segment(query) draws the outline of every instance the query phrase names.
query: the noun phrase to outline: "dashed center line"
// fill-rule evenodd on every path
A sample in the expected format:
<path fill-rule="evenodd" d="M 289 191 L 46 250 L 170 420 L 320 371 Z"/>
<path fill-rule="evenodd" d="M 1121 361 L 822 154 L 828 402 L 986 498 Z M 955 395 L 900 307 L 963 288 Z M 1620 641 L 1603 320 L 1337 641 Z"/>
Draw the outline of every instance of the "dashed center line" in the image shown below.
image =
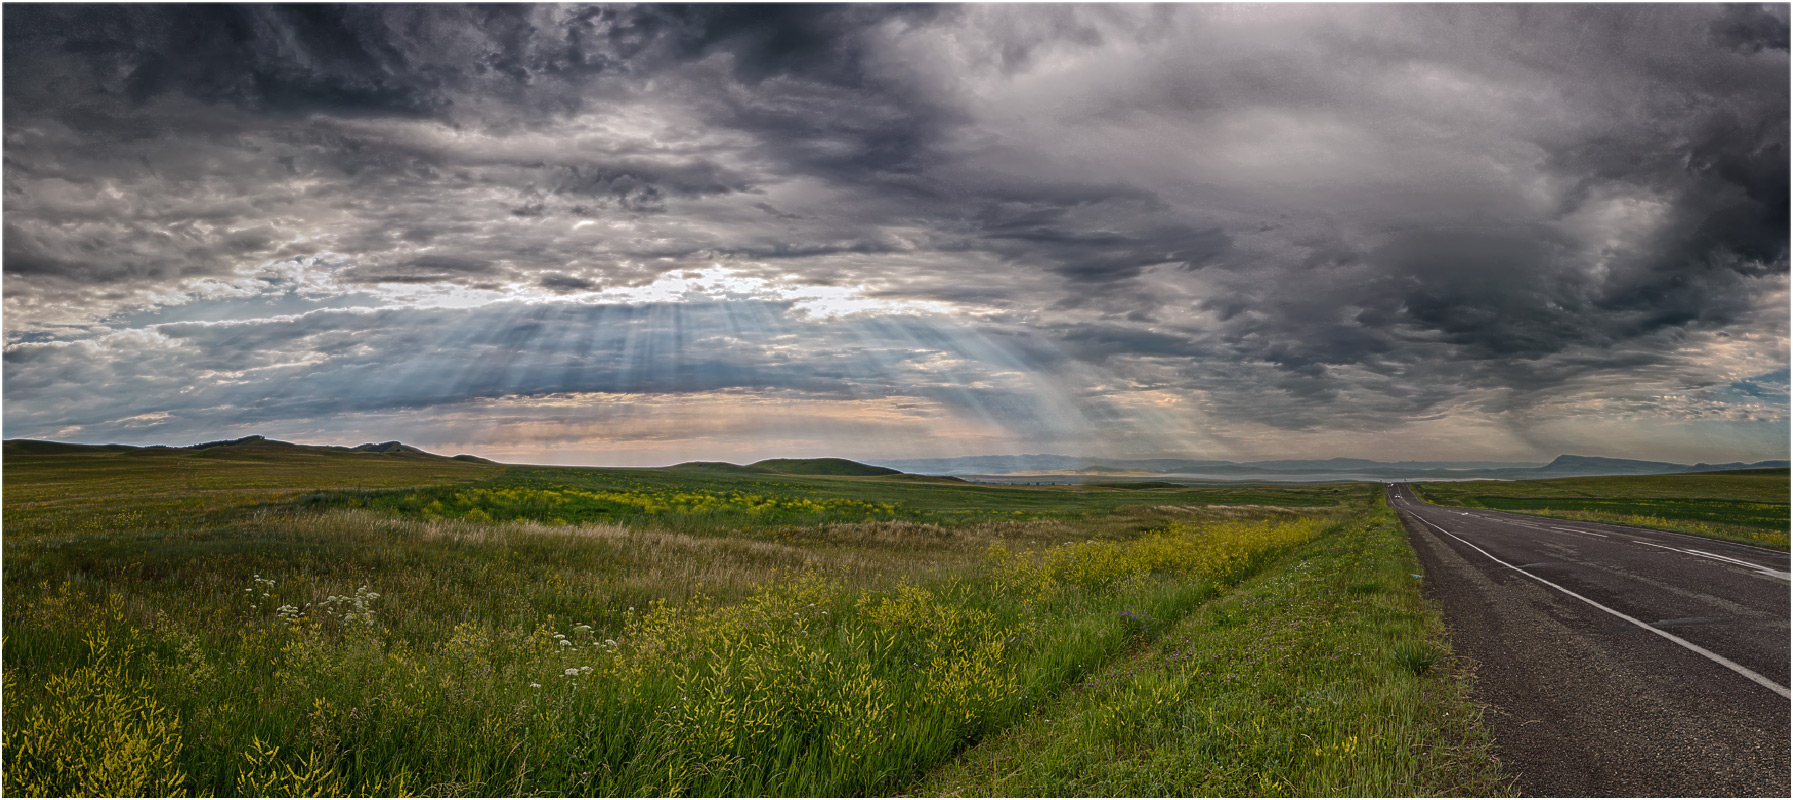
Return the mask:
<path fill-rule="evenodd" d="M 1734 565 L 1746 567 L 1759 574 L 1784 581 L 1790 580 L 1788 573 L 1781 572 L 1765 566 L 1729 557 L 1703 551 L 1678 548 L 1660 544 L 1638 540 L 1634 540 L 1636 543 L 1659 548 Z"/>
<path fill-rule="evenodd" d="M 1414 513 L 1416 519 L 1498 563 L 1540 583 L 1645 630 L 1698 654 L 1776 693 L 1784 698 L 1793 699 L 1793 694 L 1785 687 L 1721 655 L 1624 613 L 1611 608 L 1499 558 L 1479 547 Z M 1648 543 L 1632 540 L 1640 544 Z"/>
<path fill-rule="evenodd" d="M 1602 534 L 1593 532 L 1559 527 L 1555 526 L 1549 526 L 1550 529 L 1562 532 L 1602 538 L 1609 538 L 1606 534 Z"/>
<path fill-rule="evenodd" d="M 1749 568 L 1760 574 L 1782 580 L 1789 580 L 1789 573 L 1781 572 L 1766 566 L 1702 551 L 1678 548 L 1627 537 L 1623 541 L 1671 550 L 1685 554 L 1700 556 Z M 1612 538 L 1609 534 L 1600 533 L 1551 525 L 1539 525 L 1508 518 L 1486 516 L 1464 512 L 1453 512 L 1461 515 L 1493 522 L 1536 530 L 1563 532 L 1599 538 Z"/>

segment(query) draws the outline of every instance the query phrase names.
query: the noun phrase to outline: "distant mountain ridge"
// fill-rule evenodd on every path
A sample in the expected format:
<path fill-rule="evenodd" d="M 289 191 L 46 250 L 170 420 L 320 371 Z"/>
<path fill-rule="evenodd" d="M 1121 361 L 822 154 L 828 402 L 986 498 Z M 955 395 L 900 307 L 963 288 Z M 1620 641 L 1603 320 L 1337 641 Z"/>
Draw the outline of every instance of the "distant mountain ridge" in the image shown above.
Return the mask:
<path fill-rule="evenodd" d="M 1513 479 L 1615 475 L 1638 475 L 1754 469 L 1781 469 L 1790 466 L 1786 459 L 1751 463 L 1687 464 L 1564 454 L 1545 464 L 1476 461 L 1456 462 L 1422 461 L 1382 462 L 1351 458 L 1276 460 L 1244 462 L 1188 459 L 1104 459 L 1045 454 L 1011 456 L 977 456 L 956 458 L 875 460 L 871 463 L 910 473 L 959 476 L 976 475 L 998 476 L 1035 474 L 1112 476 L 1118 473 L 1153 475 L 1185 475 L 1207 480 L 1249 480 L 1257 478 L 1340 475 L 1355 479 L 1395 480 L 1448 479 Z"/>
<path fill-rule="evenodd" d="M 1572 455 L 1561 455 L 1539 469 L 1554 473 L 1576 473 L 1597 470 L 1609 474 L 1656 474 L 1670 472 L 1691 471 L 1691 465 L 1680 465 L 1669 462 L 1661 462 Z"/>
<path fill-rule="evenodd" d="M 827 476 L 988 476 L 993 478 L 1045 476 L 1081 482 L 1131 480 L 1140 477 L 1225 482 L 1286 481 L 1367 481 L 1469 479 L 1522 479 L 1687 473 L 1756 469 L 1788 469 L 1788 460 L 1689 464 L 1564 454 L 1545 464 L 1476 461 L 1456 462 L 1418 461 L 1384 462 L 1351 458 L 1276 460 L 1244 462 L 1179 458 L 1119 459 L 1089 458 L 1049 454 L 854 461 L 840 458 L 767 459 L 745 466 L 724 462 L 686 462 L 673 468 L 746 473 Z M 142 452 L 171 453 L 192 452 L 192 457 L 211 459 L 247 456 L 277 456 L 280 452 L 354 454 L 410 459 L 436 459 L 488 464 L 499 463 L 473 455 L 442 456 L 394 440 L 353 446 L 302 445 L 256 435 L 182 446 L 67 443 L 32 439 L 6 439 L 1 450 L 6 456 Z"/>
<path fill-rule="evenodd" d="M 197 455 L 202 457 L 287 451 L 299 452 L 362 453 L 428 459 L 454 460 L 474 463 L 497 464 L 491 460 L 471 455 L 442 456 L 394 441 L 367 443 L 353 447 L 325 445 L 303 445 L 258 435 L 250 435 L 234 439 L 209 441 L 197 444 L 174 447 L 161 445 L 137 446 L 116 444 L 92 445 L 29 439 L 7 439 L 1 446 L 5 455 L 40 455 L 67 454 L 102 451 L 118 453 L 200 451 Z"/>

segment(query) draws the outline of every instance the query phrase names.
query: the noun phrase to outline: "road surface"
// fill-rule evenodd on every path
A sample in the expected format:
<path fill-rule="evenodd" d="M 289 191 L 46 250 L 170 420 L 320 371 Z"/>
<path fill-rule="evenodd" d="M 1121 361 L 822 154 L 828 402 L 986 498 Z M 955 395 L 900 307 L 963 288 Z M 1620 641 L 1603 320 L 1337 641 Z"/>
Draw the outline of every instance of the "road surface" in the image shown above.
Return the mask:
<path fill-rule="evenodd" d="M 1521 794 L 1535 796 L 1789 796 L 1789 556 L 1776 551 L 1640 528 L 1424 505 L 1404 483 L 1387 489 L 1424 566 L 1426 594 L 1441 604 L 1454 648 L 1473 663 L 1477 699 L 1484 703 L 1499 755 Z"/>

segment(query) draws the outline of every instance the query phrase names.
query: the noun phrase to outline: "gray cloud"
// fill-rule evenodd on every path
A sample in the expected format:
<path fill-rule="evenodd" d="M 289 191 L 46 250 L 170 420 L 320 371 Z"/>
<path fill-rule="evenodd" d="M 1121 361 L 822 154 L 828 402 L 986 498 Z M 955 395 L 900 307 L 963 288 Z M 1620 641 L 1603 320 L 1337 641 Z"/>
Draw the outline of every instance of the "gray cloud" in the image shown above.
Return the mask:
<path fill-rule="evenodd" d="M 1521 430 L 1605 397 L 1680 418 L 1689 407 L 1648 399 L 1720 387 L 1785 366 L 1788 223 L 1787 12 L 1780 6 L 120 6 L 25 5 L 5 9 L 5 270 L 8 428 L 102 425 L 160 410 L 194 425 L 328 415 L 333 396 L 304 385 L 362 387 L 337 399 L 367 412 L 569 392 L 796 392 L 837 399 L 911 393 L 972 415 L 1062 436 L 1070 419 L 1099 429 L 1160 393 L 1202 400 L 1180 418 L 1189 430 L 1388 431 L 1450 414 Z M 789 305 L 740 311 L 792 338 L 705 346 L 715 359 L 666 359 L 696 344 L 586 296 L 717 264 L 742 275 L 954 313 L 954 326 L 806 321 Z M 390 306 L 379 313 L 327 311 L 232 326 L 148 325 L 187 309 L 284 296 Z M 987 381 L 1003 373 L 1060 376 L 1052 409 Z M 152 364 L 169 386 L 228 373 L 202 404 L 131 371 Z M 466 311 L 420 308 L 457 292 L 537 304 Z M 691 305 L 688 330 L 727 329 L 731 316 Z M 615 359 L 649 359 L 633 367 L 576 363 L 574 342 Z M 80 397 L 117 385 L 139 386 L 114 405 Z M 941 362 L 916 372 L 909 350 L 927 342 Z M 941 329 L 976 331 L 947 346 L 931 339 Z M 634 351 L 605 336 L 638 330 Z"/>

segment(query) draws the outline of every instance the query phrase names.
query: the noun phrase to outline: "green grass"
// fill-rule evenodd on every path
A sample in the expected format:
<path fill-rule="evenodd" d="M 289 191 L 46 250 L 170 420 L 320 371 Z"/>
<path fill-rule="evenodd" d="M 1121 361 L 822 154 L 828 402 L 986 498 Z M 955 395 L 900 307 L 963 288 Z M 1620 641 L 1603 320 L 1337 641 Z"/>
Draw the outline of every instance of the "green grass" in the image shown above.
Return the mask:
<path fill-rule="evenodd" d="M 526 519 L 571 524 L 597 522 L 654 526 L 694 533 L 788 537 L 827 523 L 898 521 L 954 527 L 983 523 L 1049 520 L 1076 521 L 1086 535 L 1127 535 L 1198 508 L 1221 505 L 1270 514 L 1336 506 L 1357 490 L 1338 485 L 1290 490 L 1276 487 L 1238 488 L 1113 489 L 1063 486 L 1018 488 L 985 486 L 912 476 L 825 477 L 751 474 L 695 467 L 656 470 L 511 468 L 472 484 L 405 489 L 320 492 L 302 499 L 305 504 L 322 507 L 375 508 L 421 518 L 445 517 L 484 520 Z"/>
<path fill-rule="evenodd" d="M 93 448 L 35 453 L 10 441 L 4 461 L 4 532 L 7 539 L 185 528 L 235 516 L 247 508 L 288 502 L 319 489 L 357 489 L 466 483 L 503 471 L 502 467 L 446 459 L 368 453 L 346 454 L 303 448 L 248 447 L 213 450 L 156 449 L 116 450 Z"/>
<path fill-rule="evenodd" d="M 1428 502 L 1448 506 L 1501 510 L 1650 527 L 1788 550 L 1789 526 L 1789 470 L 1780 469 L 1642 476 L 1623 476 L 1513 481 L 1436 482 L 1415 484 L 1415 488 Z"/>
<path fill-rule="evenodd" d="M 1420 597 L 1417 563 L 1393 514 L 1382 509 L 1302 547 L 1233 592 L 1153 636 L 1145 645 L 911 787 L 914 794 L 960 796 L 1325 796 L 1489 795 L 1507 793 L 1489 754 L 1491 745 L 1451 654 L 1439 617 Z"/>
<path fill-rule="evenodd" d="M 953 525 L 1020 519 L 1104 520 L 1117 513 L 1175 515 L 1184 508 L 1217 505 L 1300 509 L 1329 507 L 1350 501 L 1359 491 L 1353 485 L 1135 488 L 1061 486 L 996 487 L 922 476 L 822 476 L 777 474 L 726 465 L 693 464 L 661 469 L 569 468 L 490 465 L 424 457 L 319 451 L 307 448 L 247 447 L 208 451 L 170 449 L 57 451 L 46 454 L 9 452 L 5 461 L 5 535 L 10 538 L 95 532 L 177 530 L 229 519 L 249 508 L 286 504 L 311 494 L 308 503 L 346 507 L 373 505 L 403 506 L 400 489 L 441 493 L 456 487 L 614 492 L 745 494 L 817 501 L 870 501 L 895 506 L 902 520 Z M 734 524 L 765 528 L 767 519 L 712 517 L 690 521 L 690 530 L 711 532 Z M 617 521 L 628 514 L 586 514 L 567 521 Z M 655 525 L 680 525 L 679 520 L 656 514 Z"/>
<path fill-rule="evenodd" d="M 846 795 L 900 792 L 966 750 L 1093 686 L 1087 680 L 1166 642 L 1218 636 L 1194 624 L 1235 589 L 1305 542 L 1353 553 L 1379 493 L 1367 486 L 1213 488 L 986 487 L 939 479 L 775 475 L 699 466 L 668 470 L 518 468 L 398 456 L 307 452 L 301 460 L 251 448 L 222 459 L 181 451 L 8 454 L 5 478 L 5 791 L 10 794 Z M 1475 770 L 1425 772 L 1411 781 L 1346 783 L 1420 793 L 1463 793 L 1484 785 Z M 1338 680 L 1420 705 L 1445 682 L 1431 679 L 1388 688 L 1381 677 L 1338 673 Z M 1213 686 L 1183 698 L 1191 708 L 1233 702 Z M 1401 656 L 1410 666 L 1435 657 L 1430 642 Z M 1442 733 L 1474 750 L 1474 726 Z M 1310 626 L 1286 636 L 1326 643 L 1326 631 Z M 1334 654 L 1316 650 L 1301 656 L 1326 671 Z M 1438 745 L 1401 740 L 1417 760 Z M 1293 786 L 1333 786 L 1318 776 Z"/>

